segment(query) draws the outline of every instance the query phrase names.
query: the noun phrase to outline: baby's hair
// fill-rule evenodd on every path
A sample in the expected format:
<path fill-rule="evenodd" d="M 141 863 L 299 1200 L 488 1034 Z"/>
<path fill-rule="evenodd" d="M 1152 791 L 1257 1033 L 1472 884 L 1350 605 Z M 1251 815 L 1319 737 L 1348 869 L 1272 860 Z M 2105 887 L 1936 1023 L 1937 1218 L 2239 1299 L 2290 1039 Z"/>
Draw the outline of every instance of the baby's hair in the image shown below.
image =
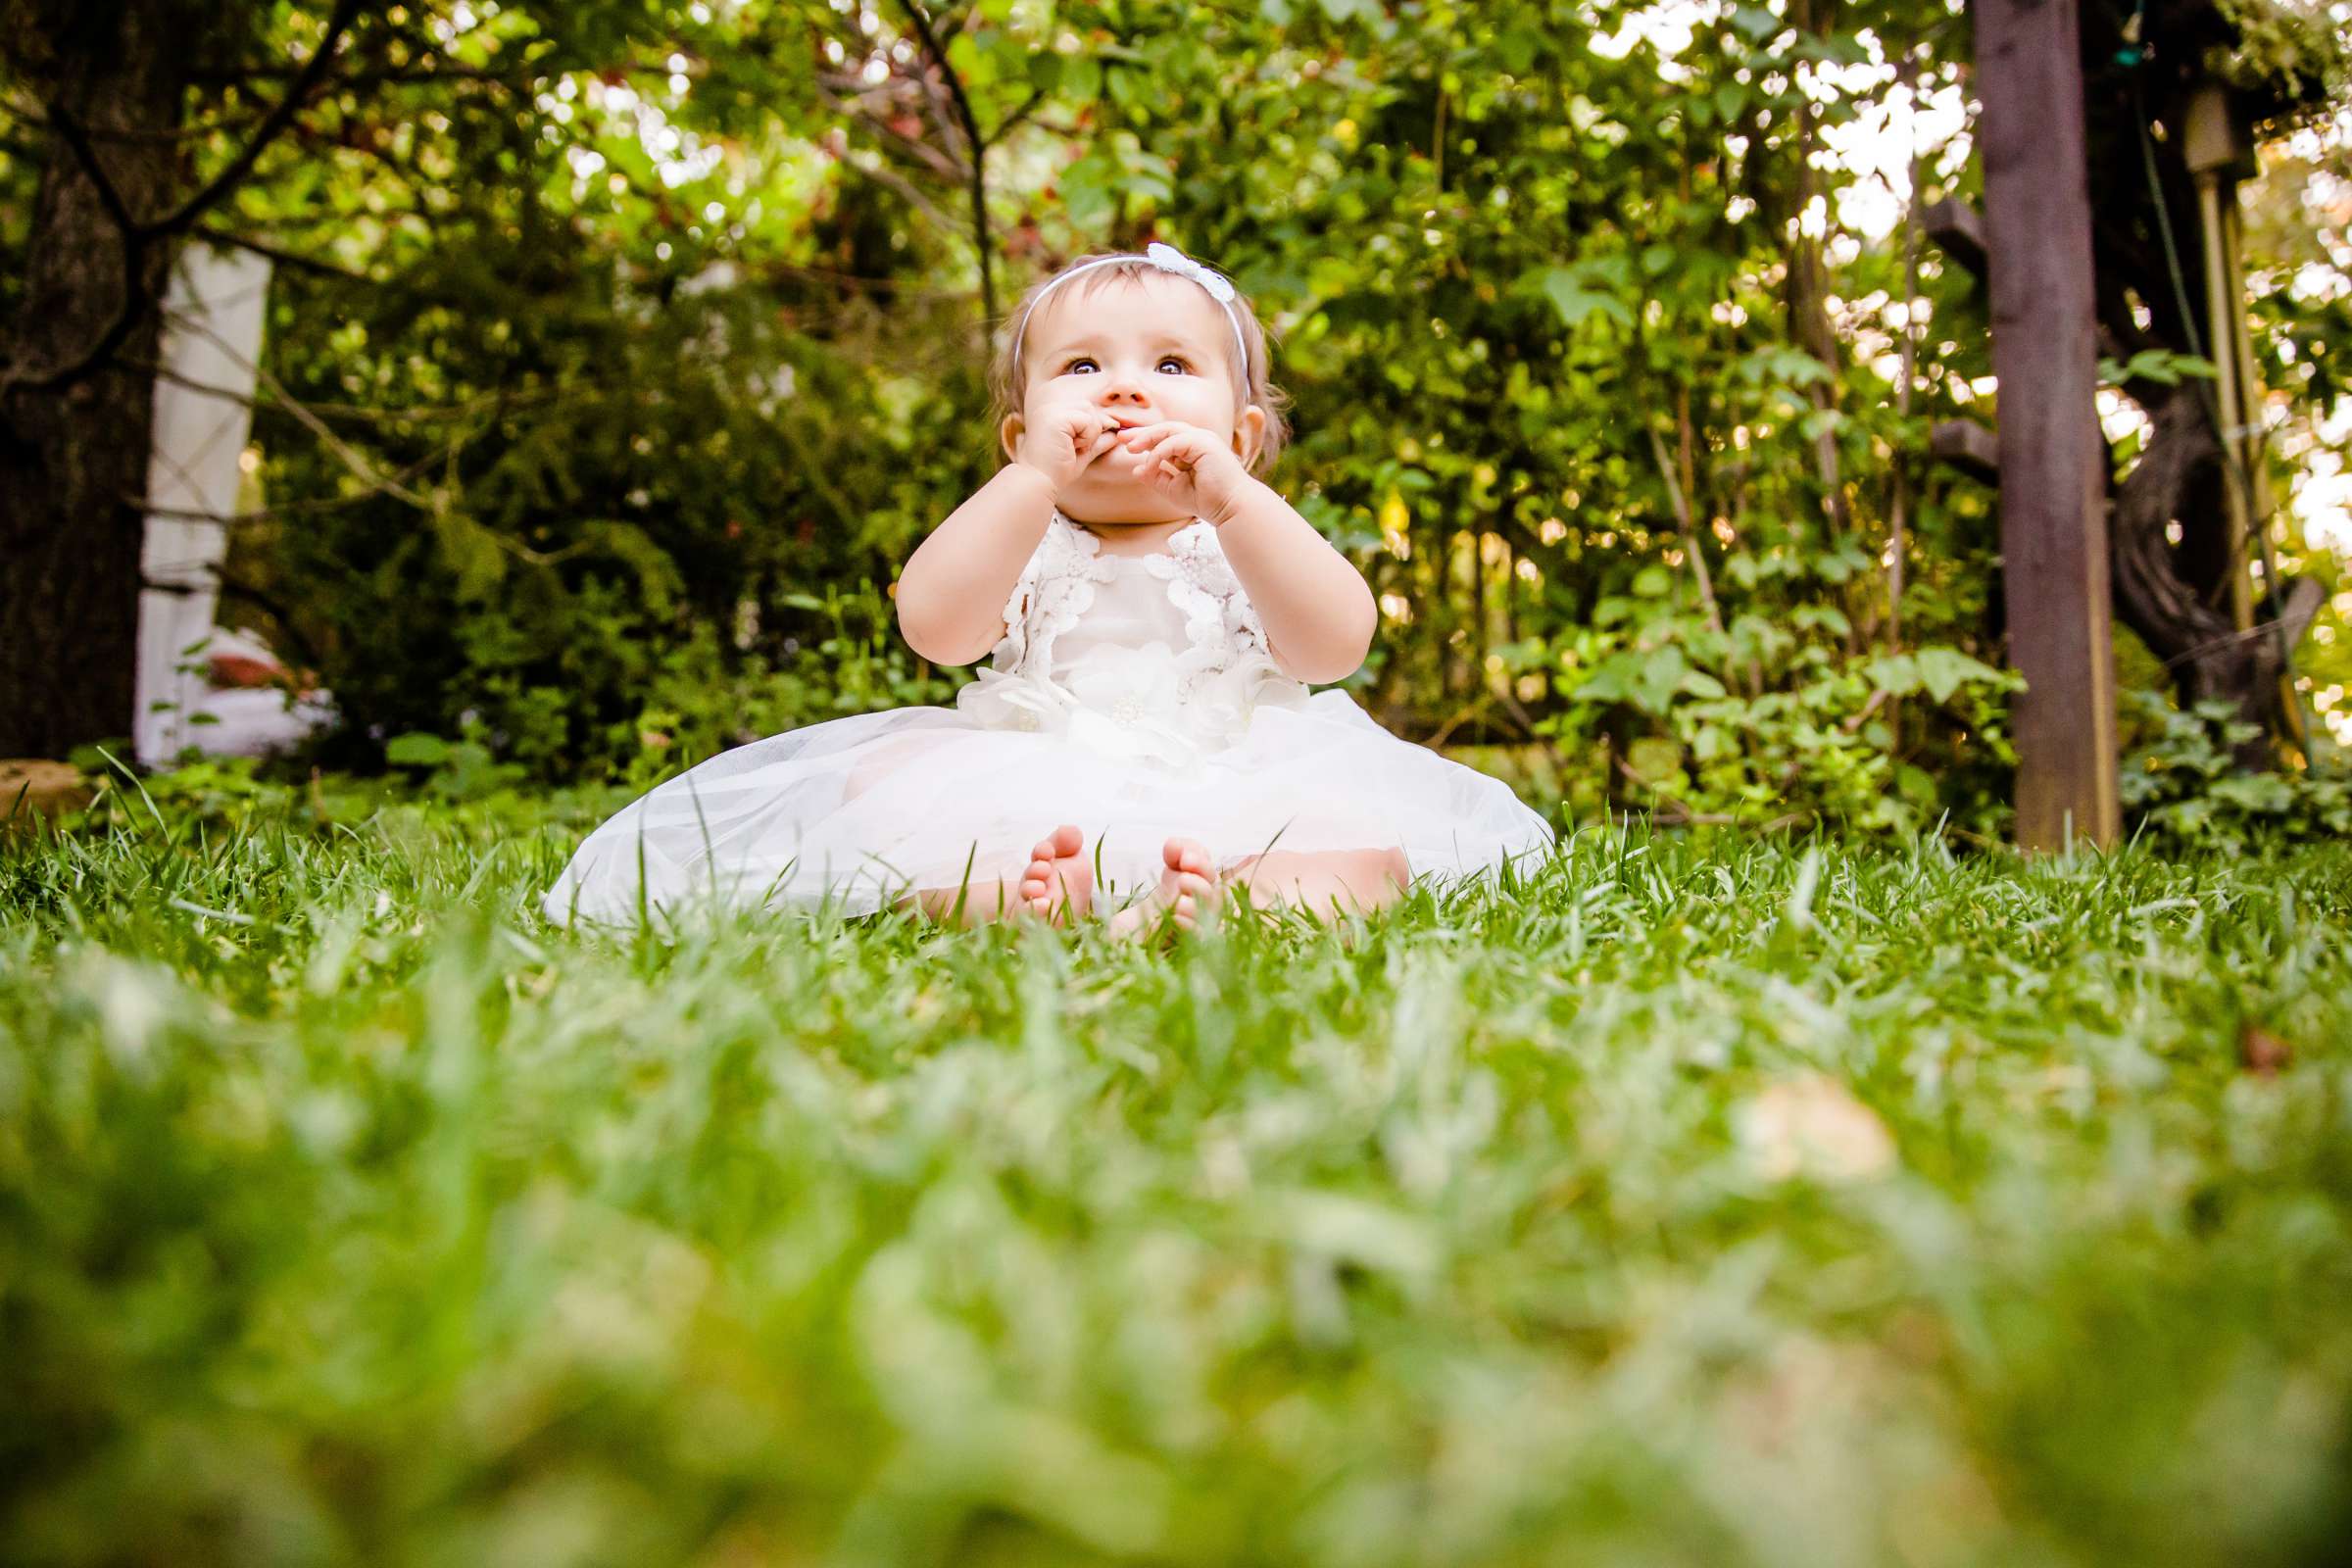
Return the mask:
<path fill-rule="evenodd" d="M 1251 471 L 1263 471 L 1272 466 L 1287 440 L 1287 395 L 1271 383 L 1267 336 L 1249 299 L 1236 290 L 1231 305 L 1218 308 L 1230 311 L 1247 353 L 1248 368 L 1236 368 L 1236 389 L 1241 409 L 1254 405 L 1265 412 L 1265 423 Z M 1089 296 L 1112 282 L 1178 276 L 1142 258 L 1113 255 L 1077 257 L 1060 271 L 1038 280 L 1015 303 L 1008 321 L 1026 331 L 1034 303 L 1060 277 L 1083 266 L 1088 271 L 1054 290 L 1057 299 Z M 1029 368 L 1009 326 L 1003 334 L 988 374 L 992 405 L 992 429 L 1001 427 L 1005 417 L 1023 411 Z"/>

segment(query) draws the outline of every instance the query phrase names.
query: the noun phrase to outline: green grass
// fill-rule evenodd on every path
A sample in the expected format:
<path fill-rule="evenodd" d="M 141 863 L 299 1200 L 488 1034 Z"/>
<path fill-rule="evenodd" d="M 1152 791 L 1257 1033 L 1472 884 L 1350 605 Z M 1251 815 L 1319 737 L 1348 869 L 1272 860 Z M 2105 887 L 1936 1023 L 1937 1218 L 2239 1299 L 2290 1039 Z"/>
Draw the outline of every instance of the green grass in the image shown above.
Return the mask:
<path fill-rule="evenodd" d="M 528 912 L 599 802 L 531 824 L 405 806 L 339 827 L 262 809 L 238 827 L 176 818 L 0 851 L 0 1557 L 38 1563 L 615 1563 L 1984 1564 L 2334 1562 L 2352 1534 L 2352 848 L 2173 862 L 2140 853 L 2063 863 L 1585 830 L 1526 889 L 1421 897 L 1360 932 L 1229 928 L 1167 957 L 1063 934 L 722 920 L 669 943 L 578 940 Z M 2275 1075 L 2241 1064 L 2249 1029 L 2293 1049 Z"/>

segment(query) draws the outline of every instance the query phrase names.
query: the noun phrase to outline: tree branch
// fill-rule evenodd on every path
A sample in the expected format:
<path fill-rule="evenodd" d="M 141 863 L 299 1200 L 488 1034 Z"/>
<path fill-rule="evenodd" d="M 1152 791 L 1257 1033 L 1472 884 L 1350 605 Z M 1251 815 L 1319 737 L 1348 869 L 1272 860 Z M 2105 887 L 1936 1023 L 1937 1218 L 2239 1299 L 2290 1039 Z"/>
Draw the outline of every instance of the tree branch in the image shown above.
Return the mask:
<path fill-rule="evenodd" d="M 263 152 L 290 123 L 330 64 L 337 43 L 365 4 L 365 0 L 339 0 L 319 45 L 240 153 L 193 197 L 161 219 L 143 221 L 135 218 L 98 161 L 86 131 L 61 102 L 46 105 L 45 117 L 69 146 L 122 236 L 122 303 L 115 318 L 84 353 L 65 365 L 35 375 L 13 364 L 0 378 L 0 396 L 21 386 L 52 392 L 78 381 L 111 360 L 154 303 L 144 275 L 147 246 L 186 229 L 247 176 Z"/>
<path fill-rule="evenodd" d="M 327 71 L 342 35 L 356 19 L 366 0 L 338 0 L 321 41 L 244 148 L 208 184 L 172 213 L 141 227 L 141 239 L 170 236 L 186 228 L 244 180 L 267 148 L 286 129 Z"/>
<path fill-rule="evenodd" d="M 78 381 L 120 350 L 152 303 L 144 275 L 143 255 L 145 242 L 122 195 L 105 172 L 88 138 L 75 117 L 59 104 L 49 106 L 47 120 L 67 143 L 122 236 L 122 303 L 114 319 L 85 352 L 63 366 L 35 376 L 14 362 L 0 377 L 0 397 L 21 385 L 41 391 L 54 391 Z"/>
<path fill-rule="evenodd" d="M 861 101 L 860 97 L 844 98 L 830 91 L 820 81 L 817 86 L 818 98 L 830 109 L 846 118 L 854 118 L 893 144 L 911 154 L 931 170 L 951 179 L 963 180 L 967 174 L 966 167 L 942 150 L 927 142 L 897 129 L 883 113 Z"/>
<path fill-rule="evenodd" d="M 283 249 L 215 225 L 205 224 L 198 227 L 197 234 L 216 246 L 243 250 L 266 259 L 282 268 L 361 283 L 374 283 L 365 274 L 330 263 Z"/>
<path fill-rule="evenodd" d="M 916 0 L 901 0 L 928 57 L 942 74 L 971 149 L 969 180 L 973 224 L 980 265 L 984 318 L 993 324 L 998 315 L 994 280 L 993 250 L 986 206 L 985 170 L 986 144 L 960 78 L 950 64 L 928 18 Z"/>
<path fill-rule="evenodd" d="M 995 146 L 1006 135 L 1030 118 L 1048 96 L 1043 89 L 1033 89 L 1026 99 L 1001 119 L 994 130 L 990 132 L 983 145 L 989 147 Z"/>
<path fill-rule="evenodd" d="M 894 190 L 911 205 L 928 216 L 944 229 L 952 230 L 958 226 L 932 200 L 910 181 L 890 167 L 878 154 L 873 154 L 875 161 L 872 168 L 853 161 L 848 163 L 849 167 Z"/>
<path fill-rule="evenodd" d="M 83 172 L 95 188 L 102 206 L 126 238 L 135 234 L 139 226 L 120 192 L 106 173 L 97 157 L 90 135 L 75 117 L 60 103 L 48 107 L 45 117 L 47 122 L 67 144 Z"/>
<path fill-rule="evenodd" d="M 225 116 L 169 129 L 133 129 L 93 125 L 76 127 L 91 143 L 130 146 L 175 146 L 207 138 L 245 123 L 258 122 L 259 116 Z M 0 105 L 19 123 L 46 130 L 57 129 L 48 114 L 13 102 Z M 41 143 L 10 137 L 0 137 L 0 147 L 36 161 L 42 154 Z"/>

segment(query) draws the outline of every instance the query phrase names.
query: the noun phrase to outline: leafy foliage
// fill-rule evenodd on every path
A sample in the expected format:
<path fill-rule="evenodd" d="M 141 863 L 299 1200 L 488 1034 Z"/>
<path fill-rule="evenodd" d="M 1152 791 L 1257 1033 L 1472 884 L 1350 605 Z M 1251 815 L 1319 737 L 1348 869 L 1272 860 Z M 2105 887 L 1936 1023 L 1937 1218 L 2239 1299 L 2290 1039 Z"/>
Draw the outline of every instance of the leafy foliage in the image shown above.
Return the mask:
<path fill-rule="evenodd" d="M 2235 768 L 2230 750 L 2258 732 L 2238 719 L 2230 704 L 2211 701 L 2183 713 L 2151 693 L 2133 693 L 2130 698 L 2152 732 L 2146 748 L 2127 760 L 2121 779 L 2124 806 L 2159 838 L 2189 846 L 2216 847 L 2263 839 L 2352 835 L 2352 762 L 2340 749 L 2323 744 L 2312 767 L 2277 773 L 2245 774 Z"/>

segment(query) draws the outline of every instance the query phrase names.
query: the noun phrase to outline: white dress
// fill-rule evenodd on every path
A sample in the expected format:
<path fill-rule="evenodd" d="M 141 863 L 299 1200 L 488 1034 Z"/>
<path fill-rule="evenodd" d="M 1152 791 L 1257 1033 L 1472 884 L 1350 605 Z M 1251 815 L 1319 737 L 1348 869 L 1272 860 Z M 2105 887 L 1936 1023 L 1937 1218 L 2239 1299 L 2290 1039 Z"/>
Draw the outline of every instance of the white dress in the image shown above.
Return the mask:
<path fill-rule="evenodd" d="M 1388 733 L 1343 690 L 1311 691 L 1274 663 L 1260 619 L 1224 557 L 1215 527 L 1198 520 L 1169 537 L 1165 554 L 1105 554 L 1097 536 L 1056 514 L 1004 607 L 1005 635 L 953 707 L 914 707 L 826 720 L 726 752 L 654 789 L 595 830 L 542 902 L 549 918 L 633 923 L 640 911 L 714 898 L 731 906 L 875 910 L 909 891 L 1018 877 L 1036 843 L 1064 821 L 1080 826 L 1108 908 L 1157 882 L 1164 840 L 1183 835 L 1205 843 L 1221 871 L 1260 852 L 1401 848 L 1414 874 L 1464 875 L 1549 851 L 1555 834 L 1506 784 Z"/>

